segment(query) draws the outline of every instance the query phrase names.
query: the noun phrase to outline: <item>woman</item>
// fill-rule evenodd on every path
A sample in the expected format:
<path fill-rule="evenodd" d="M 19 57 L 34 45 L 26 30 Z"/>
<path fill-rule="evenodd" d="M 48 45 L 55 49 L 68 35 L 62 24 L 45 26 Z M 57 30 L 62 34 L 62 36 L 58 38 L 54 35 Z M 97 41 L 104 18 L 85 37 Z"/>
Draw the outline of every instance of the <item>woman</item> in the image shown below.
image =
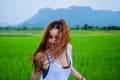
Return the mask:
<path fill-rule="evenodd" d="M 41 75 L 41 76 L 40 80 L 67 80 L 70 74 L 70 73 L 76 77 L 77 79 L 81 80 L 85 80 L 82 76 L 82 75 L 78 73 L 78 72 L 72 65 L 72 57 L 71 59 L 72 51 L 72 46 L 69 44 L 68 43 L 70 39 L 69 31 L 70 31 L 69 27 L 65 21 L 66 20 L 61 19 L 58 21 L 52 21 L 51 24 L 50 22 L 46 28 L 44 35 L 41 42 L 39 46 L 35 52 L 33 56 L 33 61 L 34 69 L 31 75 L 31 80 L 37 80 L 40 75 Z"/>

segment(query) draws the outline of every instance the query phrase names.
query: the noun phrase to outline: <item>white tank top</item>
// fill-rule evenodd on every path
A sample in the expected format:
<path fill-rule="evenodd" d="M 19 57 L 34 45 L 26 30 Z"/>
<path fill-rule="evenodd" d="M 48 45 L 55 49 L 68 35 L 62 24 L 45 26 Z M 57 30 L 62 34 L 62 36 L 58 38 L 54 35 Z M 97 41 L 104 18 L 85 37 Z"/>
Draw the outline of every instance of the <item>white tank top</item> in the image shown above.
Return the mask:
<path fill-rule="evenodd" d="M 50 53 L 48 53 L 48 57 L 50 61 L 49 68 L 48 72 L 45 78 L 43 78 L 43 73 L 41 76 L 40 80 L 67 80 L 71 72 L 70 67 L 72 66 L 72 62 L 71 55 L 70 56 L 67 50 L 67 56 L 68 56 L 70 60 L 71 66 L 65 69 L 54 60 L 53 59 L 50 55 Z"/>

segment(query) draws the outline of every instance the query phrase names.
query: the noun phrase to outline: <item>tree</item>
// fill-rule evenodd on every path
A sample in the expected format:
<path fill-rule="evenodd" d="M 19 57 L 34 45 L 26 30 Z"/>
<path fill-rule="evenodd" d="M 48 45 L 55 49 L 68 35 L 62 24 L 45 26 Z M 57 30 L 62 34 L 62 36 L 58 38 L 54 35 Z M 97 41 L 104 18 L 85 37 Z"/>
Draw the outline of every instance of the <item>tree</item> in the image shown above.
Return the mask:
<path fill-rule="evenodd" d="M 24 25 L 23 30 L 27 30 L 27 27 L 25 26 Z"/>
<path fill-rule="evenodd" d="M 80 25 L 76 25 L 76 29 L 79 30 L 80 29 Z"/>
<path fill-rule="evenodd" d="M 89 25 L 88 24 L 84 24 L 83 28 L 84 30 L 88 30 L 89 29 Z"/>

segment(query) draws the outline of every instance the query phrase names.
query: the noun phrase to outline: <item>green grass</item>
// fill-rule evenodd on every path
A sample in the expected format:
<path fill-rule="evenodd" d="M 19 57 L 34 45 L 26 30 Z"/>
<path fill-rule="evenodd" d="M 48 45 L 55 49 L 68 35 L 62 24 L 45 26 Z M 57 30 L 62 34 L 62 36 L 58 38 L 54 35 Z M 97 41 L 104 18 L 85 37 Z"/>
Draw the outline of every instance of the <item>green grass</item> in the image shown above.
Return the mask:
<path fill-rule="evenodd" d="M 73 54 L 72 52 L 73 58 L 73 66 L 88 80 L 119 80 L 120 78 L 120 62 L 119 64 L 120 58 L 120 31 L 91 31 L 75 30 L 71 30 L 71 39 L 70 43 L 72 44 L 73 48 Z M 30 60 L 28 60 L 30 57 L 32 55 L 39 44 L 43 31 L 39 30 L 23 30 L 13 31 L 15 30 L 10 31 L 4 30 L 5 31 L 0 31 L 0 80 L 8 80 L 6 79 L 13 80 L 29 80 L 32 70 L 32 64 Z M 77 80 L 76 78 L 71 75 L 69 78 L 69 80 Z"/>

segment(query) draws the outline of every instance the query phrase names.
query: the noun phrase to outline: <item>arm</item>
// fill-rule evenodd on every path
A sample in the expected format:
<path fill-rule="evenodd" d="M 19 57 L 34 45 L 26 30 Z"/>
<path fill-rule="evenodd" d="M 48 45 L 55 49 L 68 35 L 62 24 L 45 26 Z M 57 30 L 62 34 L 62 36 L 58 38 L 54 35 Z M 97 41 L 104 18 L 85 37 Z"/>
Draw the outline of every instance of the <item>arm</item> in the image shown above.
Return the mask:
<path fill-rule="evenodd" d="M 41 66 L 39 61 L 38 61 L 41 54 L 39 53 L 37 53 L 33 58 L 33 62 L 34 68 L 30 78 L 30 80 L 38 80 L 38 78 L 42 73 L 40 66 L 41 68 Z"/>
<path fill-rule="evenodd" d="M 79 80 L 86 80 L 76 69 L 72 66 L 70 67 L 71 71 L 71 74 L 77 78 Z M 68 49 L 67 47 L 69 55 L 72 57 L 72 45 L 70 44 L 68 44 Z"/>
<path fill-rule="evenodd" d="M 37 72 L 33 71 L 31 75 L 30 80 L 37 80 L 38 78 L 41 74 L 41 72 L 39 71 Z"/>
<path fill-rule="evenodd" d="M 79 80 L 86 80 L 74 67 L 71 67 L 71 74 L 77 78 Z"/>

